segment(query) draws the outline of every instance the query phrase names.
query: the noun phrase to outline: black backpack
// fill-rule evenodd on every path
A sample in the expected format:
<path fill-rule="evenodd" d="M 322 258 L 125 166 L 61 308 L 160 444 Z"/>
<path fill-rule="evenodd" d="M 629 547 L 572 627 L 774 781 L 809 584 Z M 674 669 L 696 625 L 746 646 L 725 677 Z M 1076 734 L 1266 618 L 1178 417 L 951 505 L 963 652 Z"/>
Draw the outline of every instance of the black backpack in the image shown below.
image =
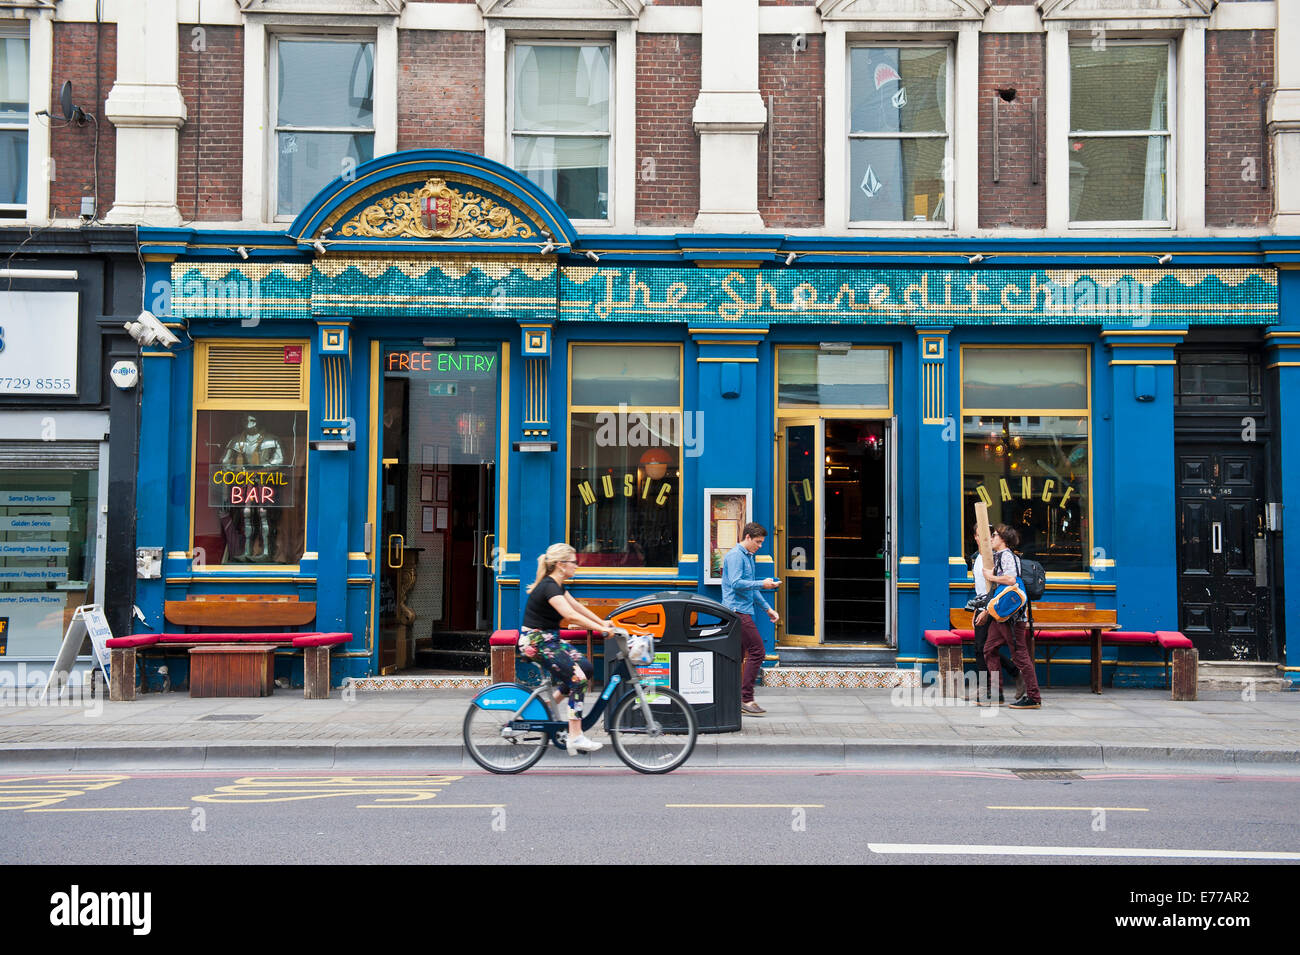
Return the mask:
<path fill-rule="evenodd" d="M 1039 562 L 1025 558 L 1020 558 L 1021 578 L 1025 588 L 1026 595 L 1030 601 L 1041 599 L 1045 592 L 1045 571 Z"/>

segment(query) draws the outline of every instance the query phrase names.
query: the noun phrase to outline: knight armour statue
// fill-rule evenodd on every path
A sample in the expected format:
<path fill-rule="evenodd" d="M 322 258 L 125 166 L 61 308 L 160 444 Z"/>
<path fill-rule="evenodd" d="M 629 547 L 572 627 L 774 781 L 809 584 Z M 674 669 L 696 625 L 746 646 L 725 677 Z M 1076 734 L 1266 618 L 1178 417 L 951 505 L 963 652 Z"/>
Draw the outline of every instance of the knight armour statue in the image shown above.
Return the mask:
<path fill-rule="evenodd" d="M 235 435 L 228 441 L 221 463 L 225 468 L 243 468 L 272 467 L 282 465 L 285 457 L 278 437 L 263 431 L 255 415 L 247 415 L 245 430 Z M 270 561 L 273 555 L 272 512 L 263 506 L 245 505 L 242 510 L 242 524 L 244 539 L 242 556 L 234 557 L 238 561 Z M 259 556 L 253 556 L 253 547 L 260 528 L 262 551 Z"/>

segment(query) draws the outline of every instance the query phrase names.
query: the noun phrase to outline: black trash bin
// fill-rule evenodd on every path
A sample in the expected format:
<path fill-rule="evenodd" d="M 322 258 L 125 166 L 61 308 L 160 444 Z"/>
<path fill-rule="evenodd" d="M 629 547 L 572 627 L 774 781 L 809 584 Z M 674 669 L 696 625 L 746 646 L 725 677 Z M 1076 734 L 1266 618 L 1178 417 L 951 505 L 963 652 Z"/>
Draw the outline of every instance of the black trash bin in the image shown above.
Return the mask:
<path fill-rule="evenodd" d="M 696 593 L 669 590 L 621 604 L 609 619 L 620 626 L 655 634 L 655 668 L 668 678 L 667 684 L 686 698 L 694 710 L 701 734 L 740 731 L 741 632 L 739 617 L 716 601 Z M 611 638 L 605 641 L 605 661 L 607 674 L 618 651 L 617 642 Z M 606 718 L 606 728 L 615 703 L 628 691 L 620 687 L 611 699 Z M 652 667 L 641 667 L 643 673 Z"/>

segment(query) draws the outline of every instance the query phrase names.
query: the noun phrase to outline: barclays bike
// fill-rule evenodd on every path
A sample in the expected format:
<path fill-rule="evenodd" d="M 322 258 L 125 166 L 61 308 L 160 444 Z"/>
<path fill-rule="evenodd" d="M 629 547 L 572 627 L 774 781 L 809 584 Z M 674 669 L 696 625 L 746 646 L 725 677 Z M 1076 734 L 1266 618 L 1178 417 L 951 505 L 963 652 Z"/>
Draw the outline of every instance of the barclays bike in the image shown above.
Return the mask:
<path fill-rule="evenodd" d="M 627 765 L 640 773 L 659 774 L 670 772 L 685 763 L 695 747 L 698 729 L 694 711 L 685 698 L 670 688 L 648 684 L 634 673 L 634 664 L 654 660 L 653 638 L 638 634 L 629 638 L 628 630 L 613 630 L 618 650 L 603 690 L 581 724 L 584 733 L 596 725 L 613 698 L 613 708 L 607 727 L 616 755 Z M 479 693 L 470 706 L 463 722 L 463 738 L 468 752 L 477 764 L 494 773 L 513 774 L 527 770 L 541 759 L 548 743 L 565 752 L 569 721 L 556 718 L 551 709 L 554 687 L 545 668 L 539 666 L 544 676 L 536 689 L 517 683 L 499 683 Z"/>

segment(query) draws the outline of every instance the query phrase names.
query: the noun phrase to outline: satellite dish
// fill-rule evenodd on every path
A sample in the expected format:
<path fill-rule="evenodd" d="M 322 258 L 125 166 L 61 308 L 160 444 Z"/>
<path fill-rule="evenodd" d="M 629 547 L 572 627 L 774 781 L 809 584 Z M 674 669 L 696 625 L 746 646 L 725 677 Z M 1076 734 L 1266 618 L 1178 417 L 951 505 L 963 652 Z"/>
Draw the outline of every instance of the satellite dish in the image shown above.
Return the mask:
<path fill-rule="evenodd" d="M 71 81 L 67 79 L 61 87 L 60 96 L 60 105 L 63 116 L 66 121 L 75 122 L 79 125 L 85 124 L 85 112 L 79 107 L 72 104 L 72 86 Z"/>

